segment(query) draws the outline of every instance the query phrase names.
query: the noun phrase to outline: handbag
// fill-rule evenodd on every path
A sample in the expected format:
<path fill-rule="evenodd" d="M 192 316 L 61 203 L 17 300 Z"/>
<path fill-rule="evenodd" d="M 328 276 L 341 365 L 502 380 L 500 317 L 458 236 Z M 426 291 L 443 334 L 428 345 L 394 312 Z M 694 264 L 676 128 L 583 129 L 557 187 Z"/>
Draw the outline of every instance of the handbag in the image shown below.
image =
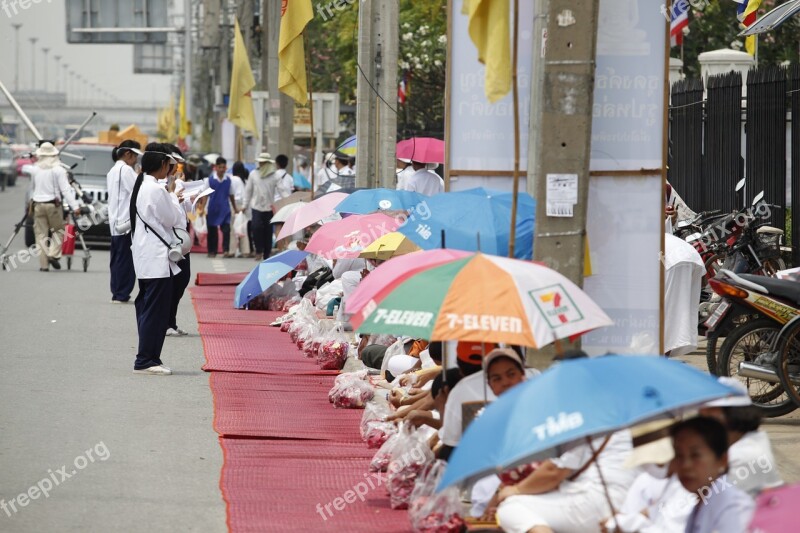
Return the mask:
<path fill-rule="evenodd" d="M 168 249 L 168 257 L 170 261 L 176 263 L 184 259 L 186 255 L 190 253 L 192 245 L 192 240 L 187 229 L 180 227 L 172 227 L 173 240 L 169 243 L 156 231 L 149 225 L 144 220 L 137 212 L 137 216 L 149 231 L 153 232 L 156 236 Z"/>

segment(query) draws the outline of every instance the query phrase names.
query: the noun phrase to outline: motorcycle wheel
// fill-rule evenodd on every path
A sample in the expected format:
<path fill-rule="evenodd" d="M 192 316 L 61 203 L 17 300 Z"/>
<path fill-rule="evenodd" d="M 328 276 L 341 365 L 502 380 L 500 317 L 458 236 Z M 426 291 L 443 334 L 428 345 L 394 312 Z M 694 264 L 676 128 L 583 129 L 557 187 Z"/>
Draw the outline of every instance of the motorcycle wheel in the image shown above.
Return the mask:
<path fill-rule="evenodd" d="M 720 337 L 714 336 L 710 337 L 707 337 L 706 352 L 707 365 L 710 373 L 713 375 L 718 375 L 718 368 L 719 366 L 717 358 L 717 346 L 719 338 Z"/>
<path fill-rule="evenodd" d="M 778 351 L 779 355 L 777 373 L 781 383 L 790 398 L 794 404 L 795 408 L 800 407 L 800 375 L 796 372 L 790 374 L 789 369 L 790 364 L 796 365 L 800 363 L 800 322 L 793 325 L 782 337 L 778 345 Z"/>
<path fill-rule="evenodd" d="M 719 356 L 718 375 L 735 377 L 747 387 L 753 404 L 761 409 L 765 417 L 776 417 L 785 415 L 797 409 L 797 405 L 780 383 L 771 383 L 766 381 L 738 376 L 739 363 L 744 361 L 752 362 L 762 353 L 768 350 L 773 339 L 780 331 L 780 326 L 771 320 L 764 318 L 759 318 L 733 330 L 726 337 L 720 349 Z"/>
<path fill-rule="evenodd" d="M 775 277 L 777 272 L 786 269 L 786 265 L 782 258 L 775 258 L 773 259 L 767 259 L 762 262 L 762 267 L 758 273 L 769 277 Z"/>

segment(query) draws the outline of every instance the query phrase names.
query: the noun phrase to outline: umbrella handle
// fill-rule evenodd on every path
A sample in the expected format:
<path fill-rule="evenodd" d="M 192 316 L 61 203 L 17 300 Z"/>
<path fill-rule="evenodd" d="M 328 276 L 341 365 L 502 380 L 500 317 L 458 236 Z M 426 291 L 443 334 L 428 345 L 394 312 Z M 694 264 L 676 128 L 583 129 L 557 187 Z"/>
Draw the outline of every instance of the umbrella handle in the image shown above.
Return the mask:
<path fill-rule="evenodd" d="M 595 450 L 592 444 L 592 439 L 587 436 L 586 439 L 589 447 L 595 458 L 595 463 L 604 491 L 605 496 L 611 512 L 611 516 L 615 518 L 617 514 L 611 499 L 606 482 L 602 473 L 598 459 L 599 459 L 599 453 L 603 453 Z M 614 533 L 622 533 L 616 519 L 614 521 L 615 524 Z"/>

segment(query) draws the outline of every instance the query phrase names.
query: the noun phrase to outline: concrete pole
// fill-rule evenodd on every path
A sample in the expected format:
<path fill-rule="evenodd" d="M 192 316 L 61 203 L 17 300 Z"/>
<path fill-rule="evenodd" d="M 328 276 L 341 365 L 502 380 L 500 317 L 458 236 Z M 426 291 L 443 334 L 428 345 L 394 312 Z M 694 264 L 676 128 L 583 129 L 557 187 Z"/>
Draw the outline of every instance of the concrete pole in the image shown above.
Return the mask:
<path fill-rule="evenodd" d="M 542 93 L 549 96 L 544 100 L 539 124 L 531 116 L 531 126 L 548 134 L 539 136 L 535 158 L 535 176 L 537 197 L 536 230 L 534 241 L 534 258 L 544 262 L 581 286 L 583 281 L 584 247 L 588 193 L 596 43 L 598 12 L 598 2 L 575 2 L 571 0 L 550 0 Z M 572 217 L 547 217 L 546 212 L 547 174 L 577 174 L 578 200 Z M 541 368 L 549 366 L 554 350 L 546 349 L 529 354 L 529 363 Z M 569 347 L 569 343 L 565 341 L 559 344 L 561 349 Z"/>
<path fill-rule="evenodd" d="M 36 90 L 35 74 L 36 70 L 35 65 L 36 59 L 35 46 L 38 38 L 34 37 L 30 37 L 29 40 L 31 43 L 31 90 L 34 91 Z"/>
<path fill-rule="evenodd" d="M 528 137 L 528 160 L 526 185 L 528 193 L 537 199 L 537 178 L 536 167 L 539 154 L 537 150 L 540 141 L 542 112 L 544 100 L 543 95 L 545 63 L 544 58 L 544 43 L 547 30 L 548 14 L 550 0 L 537 0 L 534 5 L 533 39 L 533 62 L 530 87 L 530 110 Z"/>
<path fill-rule="evenodd" d="M 44 88 L 44 92 L 48 92 L 49 88 L 48 87 L 48 57 L 50 49 L 49 47 L 43 47 L 42 50 L 44 56 L 43 67 L 43 72 L 44 78 L 43 77 Z"/>
<path fill-rule="evenodd" d="M 184 101 L 186 117 L 189 125 L 189 132 L 186 141 L 187 145 L 191 145 L 192 140 L 193 120 L 193 82 L 192 78 L 193 74 L 193 52 L 192 29 L 193 14 L 192 9 L 192 0 L 184 0 Z"/>
<path fill-rule="evenodd" d="M 266 34 L 264 51 L 267 58 L 266 78 L 269 97 L 266 107 L 268 121 L 266 144 L 268 152 L 274 157 L 280 154 L 286 155 L 289 159 L 291 167 L 293 152 L 294 100 L 281 92 L 278 88 L 279 63 L 278 52 L 280 30 L 281 2 L 266 0 L 266 17 L 263 27 Z"/>
<path fill-rule="evenodd" d="M 12 26 L 15 32 L 15 65 L 14 90 L 16 94 L 19 90 L 19 31 L 22 26 L 22 23 L 12 23 Z"/>
<path fill-rule="evenodd" d="M 394 188 L 395 151 L 397 122 L 397 58 L 399 43 L 397 20 L 399 16 L 398 2 L 390 0 L 378 0 L 359 4 L 359 17 L 358 60 L 361 69 L 357 72 L 357 126 L 356 187 L 381 187 Z"/>

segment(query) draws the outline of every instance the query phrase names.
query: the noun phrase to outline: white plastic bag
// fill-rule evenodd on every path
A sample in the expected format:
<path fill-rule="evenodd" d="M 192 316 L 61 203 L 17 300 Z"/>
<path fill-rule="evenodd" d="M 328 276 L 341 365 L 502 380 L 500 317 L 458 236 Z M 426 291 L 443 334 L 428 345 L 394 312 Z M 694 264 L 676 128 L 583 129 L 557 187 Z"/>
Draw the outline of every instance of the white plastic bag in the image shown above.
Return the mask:
<path fill-rule="evenodd" d="M 437 460 L 418 477 L 410 498 L 409 511 L 409 517 L 412 524 L 413 531 L 421 533 L 455 533 L 463 530 L 464 520 L 461 515 L 462 509 L 458 488 L 451 486 L 437 493 L 436 489 L 446 468 L 446 462 Z"/>
<path fill-rule="evenodd" d="M 238 237 L 243 237 L 247 235 L 247 218 L 244 212 L 240 212 L 235 215 L 233 222 L 232 228 L 235 233 Z"/>

